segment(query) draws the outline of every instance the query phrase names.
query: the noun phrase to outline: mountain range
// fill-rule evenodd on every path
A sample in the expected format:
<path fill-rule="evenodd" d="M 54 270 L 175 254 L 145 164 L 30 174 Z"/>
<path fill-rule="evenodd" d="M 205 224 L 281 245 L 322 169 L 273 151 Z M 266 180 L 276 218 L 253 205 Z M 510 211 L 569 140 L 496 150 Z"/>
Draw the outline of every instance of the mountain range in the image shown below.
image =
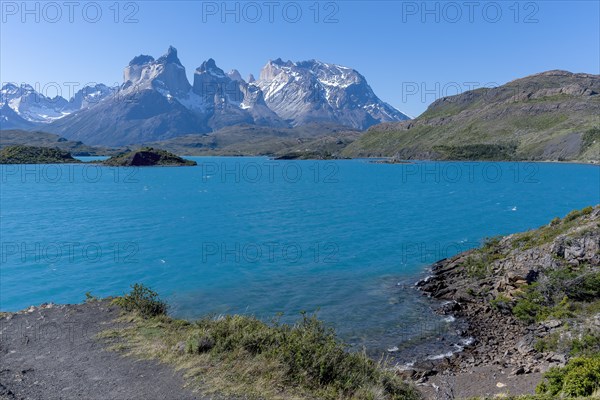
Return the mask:
<path fill-rule="evenodd" d="M 29 84 L 16 85 L 12 83 L 6 83 L 0 90 L 0 116 L 2 123 L 2 129 L 27 128 L 46 125 L 60 119 L 77 111 L 90 108 L 115 92 L 116 88 L 110 88 L 102 84 L 84 87 L 75 93 L 70 101 L 60 96 L 56 96 L 52 98 L 46 96 Z"/>
<path fill-rule="evenodd" d="M 1 91 L 0 125 L 4 129 L 18 129 L 9 134 L 11 143 L 35 144 L 39 130 L 58 134 L 46 142 L 57 142 L 80 153 L 98 154 L 108 152 L 107 147 L 134 148 L 142 144 L 167 149 L 182 155 L 263 155 L 308 158 L 369 157 L 392 157 L 398 160 L 423 159 L 446 160 L 573 160 L 600 163 L 600 75 L 554 70 L 523 77 L 494 88 L 480 88 L 434 101 L 423 114 L 412 120 L 402 120 L 405 116 L 379 100 L 361 75 L 352 69 L 316 61 L 297 62 L 269 61 L 257 81 L 252 75 L 245 81 L 236 70 L 226 73 L 210 58 L 195 71 L 193 83 L 189 83 L 175 49 L 171 49 L 158 59 L 148 56 L 136 56 L 124 70 L 124 84 L 113 88 L 102 85 L 89 86 L 76 93 L 71 100 L 44 97 L 28 86 L 5 85 Z"/>
<path fill-rule="evenodd" d="M 252 125 L 273 128 L 292 128 L 316 123 L 331 124 L 362 130 L 379 123 L 407 120 L 407 116 L 378 98 L 362 75 L 353 69 L 314 60 L 299 62 L 276 60 L 267 62 L 257 81 L 252 75 L 245 81 L 237 70 L 226 73 L 210 58 L 195 70 L 192 84 L 188 81 L 185 68 L 181 63 L 173 46 L 164 55 L 156 59 L 147 55 L 135 56 L 124 69 L 122 85 L 113 88 L 100 84 L 83 88 L 68 100 L 61 97 L 48 98 L 28 85 L 5 84 L 0 91 L 0 123 L 2 129 L 36 129 L 60 135 L 72 140 L 80 140 L 92 145 L 117 146 L 172 139 L 187 134 L 210 133 L 226 127 L 241 125 Z"/>

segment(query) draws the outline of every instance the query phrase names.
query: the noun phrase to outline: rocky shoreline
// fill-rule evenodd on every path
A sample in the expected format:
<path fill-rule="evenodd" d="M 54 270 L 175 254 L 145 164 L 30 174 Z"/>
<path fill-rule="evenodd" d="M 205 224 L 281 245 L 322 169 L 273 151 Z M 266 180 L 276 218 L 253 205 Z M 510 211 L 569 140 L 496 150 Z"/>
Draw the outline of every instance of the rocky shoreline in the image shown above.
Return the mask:
<path fill-rule="evenodd" d="M 446 301 L 442 306 L 436 309 L 437 313 L 454 317 L 465 321 L 468 327 L 463 333 L 464 339 L 471 339 L 471 343 L 451 358 L 445 360 L 443 368 L 451 371 L 466 372 L 469 368 L 484 365 L 499 365 L 505 368 L 514 368 L 514 375 L 544 370 L 551 366 L 562 366 L 566 361 L 563 355 L 554 357 L 550 355 L 546 358 L 534 353 L 532 344 L 536 337 L 562 325 L 561 321 L 553 320 L 534 326 L 526 326 L 512 315 L 507 315 L 497 311 L 485 302 L 473 302 L 469 295 L 460 291 L 461 274 L 459 269 L 471 252 L 467 252 L 455 258 L 440 261 L 432 266 L 432 276 L 416 283 L 417 288 L 432 298 Z M 522 284 L 521 279 L 513 279 L 515 289 Z"/>
<path fill-rule="evenodd" d="M 540 285 L 544 285 L 564 267 L 582 275 L 597 274 L 600 267 L 600 207 L 596 206 L 560 221 L 555 220 L 549 225 L 538 230 L 494 239 L 493 243 L 437 262 L 431 266 L 431 274 L 415 284 L 416 288 L 435 302 L 434 310 L 441 315 L 452 316 L 467 326 L 461 331 L 462 337 L 470 342 L 460 351 L 436 361 L 424 360 L 401 372 L 404 376 L 413 380 L 434 398 L 442 398 L 442 387 L 451 390 L 449 381 L 467 377 L 472 380 L 477 371 L 488 371 L 473 384 L 475 390 L 463 390 L 460 397 L 486 394 L 491 395 L 509 392 L 513 394 L 532 394 L 542 374 L 551 368 L 564 366 L 570 358 L 569 347 L 544 348 L 543 344 L 551 340 L 560 341 L 575 340 L 588 332 L 597 340 L 600 336 L 600 313 L 594 312 L 585 315 L 581 312 L 551 314 L 542 320 L 524 321 L 511 312 L 527 294 Z M 507 383 L 511 378 L 514 382 L 521 381 L 518 388 L 509 388 Z M 543 238 L 536 242 L 537 235 Z"/>

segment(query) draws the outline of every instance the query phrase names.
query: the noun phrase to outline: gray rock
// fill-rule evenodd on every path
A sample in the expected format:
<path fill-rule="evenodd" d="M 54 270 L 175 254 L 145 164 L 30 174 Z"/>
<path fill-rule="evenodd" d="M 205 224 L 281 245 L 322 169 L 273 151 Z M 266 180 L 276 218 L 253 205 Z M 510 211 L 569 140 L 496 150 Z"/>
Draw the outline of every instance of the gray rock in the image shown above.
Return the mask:
<path fill-rule="evenodd" d="M 544 329 L 549 330 L 551 330 L 561 326 L 562 324 L 563 323 L 559 320 L 550 320 L 546 322 L 545 322 L 541 325 Z"/>

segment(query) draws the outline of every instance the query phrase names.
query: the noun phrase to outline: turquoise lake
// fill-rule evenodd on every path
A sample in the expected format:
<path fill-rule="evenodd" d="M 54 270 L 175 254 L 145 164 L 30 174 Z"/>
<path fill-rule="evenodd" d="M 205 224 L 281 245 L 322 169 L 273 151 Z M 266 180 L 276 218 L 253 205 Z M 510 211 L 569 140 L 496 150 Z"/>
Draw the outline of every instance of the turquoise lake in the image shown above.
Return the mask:
<path fill-rule="evenodd" d="M 192 319 L 204 314 L 245 313 L 268 319 L 281 312 L 289 322 L 298 318 L 300 311 L 317 312 L 320 318 L 332 324 L 347 342 L 377 351 L 453 332 L 453 323 L 433 313 L 430 302 L 413 289 L 414 282 L 427 273 L 428 264 L 479 245 L 485 237 L 527 230 L 544 224 L 575 209 L 600 203 L 600 167 L 587 165 L 542 163 L 453 163 L 377 164 L 362 160 L 320 161 L 277 161 L 264 158 L 228 158 L 190 157 L 200 164 L 193 168 L 114 168 L 86 165 L 1 166 L 0 231 L 1 235 L 0 310 L 14 311 L 45 302 L 68 303 L 84 301 L 86 291 L 98 296 L 121 295 L 135 282 L 145 283 L 160 293 L 171 304 L 171 314 Z"/>

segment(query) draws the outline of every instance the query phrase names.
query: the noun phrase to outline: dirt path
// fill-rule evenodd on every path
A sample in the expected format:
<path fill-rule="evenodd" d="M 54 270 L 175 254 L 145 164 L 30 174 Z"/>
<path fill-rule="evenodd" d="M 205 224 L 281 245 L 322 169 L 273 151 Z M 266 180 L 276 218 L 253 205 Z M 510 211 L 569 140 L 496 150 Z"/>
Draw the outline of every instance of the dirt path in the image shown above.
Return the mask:
<path fill-rule="evenodd" d="M 166 365 L 155 361 L 139 360 L 122 356 L 115 352 L 108 351 L 94 338 L 98 332 L 114 326 L 113 320 L 120 312 L 106 301 L 87 304 L 54 306 L 50 308 L 39 308 L 0 319 L 0 399 L 38 399 L 42 400 L 67 399 L 129 400 L 136 399 L 152 400 L 165 399 L 187 400 L 196 399 L 209 399 L 184 388 L 183 376 Z"/>

